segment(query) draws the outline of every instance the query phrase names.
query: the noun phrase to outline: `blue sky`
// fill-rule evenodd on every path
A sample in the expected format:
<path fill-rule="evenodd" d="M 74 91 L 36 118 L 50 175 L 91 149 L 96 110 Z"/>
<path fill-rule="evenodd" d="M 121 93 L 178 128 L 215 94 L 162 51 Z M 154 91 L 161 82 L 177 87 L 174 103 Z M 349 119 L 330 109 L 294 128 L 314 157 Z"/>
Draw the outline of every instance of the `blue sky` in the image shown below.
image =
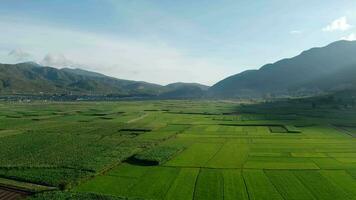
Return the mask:
<path fill-rule="evenodd" d="M 211 85 L 228 76 L 249 69 L 254 69 L 286 57 L 292 57 L 307 49 L 318 46 L 324 46 L 331 42 L 343 39 L 356 40 L 356 2 L 352 0 L 257 0 L 251 1 L 229 0 L 181 0 L 177 1 L 155 0 L 1 0 L 0 11 L 0 62 L 12 63 L 30 60 L 59 68 L 65 66 L 78 67 L 125 79 L 140 80 L 162 84 L 180 81 L 189 82 L 197 82 Z"/>

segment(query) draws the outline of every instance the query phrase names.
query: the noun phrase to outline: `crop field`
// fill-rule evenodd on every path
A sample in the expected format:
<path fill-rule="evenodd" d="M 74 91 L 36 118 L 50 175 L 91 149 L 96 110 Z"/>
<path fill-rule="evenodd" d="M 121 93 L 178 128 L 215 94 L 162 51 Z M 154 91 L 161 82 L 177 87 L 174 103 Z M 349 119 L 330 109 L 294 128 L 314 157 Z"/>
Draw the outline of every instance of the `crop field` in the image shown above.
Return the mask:
<path fill-rule="evenodd" d="M 301 102 L 251 104 L 229 101 L 208 101 L 169 100 L 163 101 L 82 102 L 0 102 L 0 185 L 13 191 L 27 191 L 31 199 L 154 199 L 208 200 L 229 199 L 254 200 L 322 200 L 332 199 L 349 200 L 356 199 L 356 108 L 341 109 L 326 105 L 313 109 L 309 104 Z M 7 190 L 0 190 L 0 199 L 6 199 L 1 197 Z"/>

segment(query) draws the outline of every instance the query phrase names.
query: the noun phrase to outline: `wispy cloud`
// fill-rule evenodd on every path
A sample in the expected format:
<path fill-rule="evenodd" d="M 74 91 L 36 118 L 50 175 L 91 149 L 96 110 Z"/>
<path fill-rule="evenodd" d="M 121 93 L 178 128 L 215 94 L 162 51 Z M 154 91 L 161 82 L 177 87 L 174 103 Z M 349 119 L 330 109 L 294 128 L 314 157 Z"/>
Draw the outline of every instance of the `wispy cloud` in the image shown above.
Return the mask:
<path fill-rule="evenodd" d="M 40 64 L 46 66 L 50 66 L 59 68 L 64 67 L 70 67 L 75 65 L 74 62 L 73 62 L 68 59 L 62 54 L 57 54 L 49 53 L 42 59 L 44 60 L 40 61 Z"/>
<path fill-rule="evenodd" d="M 85 69 L 100 72 L 107 75 L 125 79 L 140 80 L 156 83 L 164 84 L 181 81 L 188 82 L 198 82 L 210 85 L 220 80 L 228 75 L 226 71 L 221 70 L 222 64 L 212 58 L 206 57 L 200 57 L 187 55 L 184 50 L 168 45 L 164 41 L 154 40 L 154 41 L 131 39 L 126 37 L 109 35 L 101 35 L 80 31 L 76 31 L 49 26 L 41 25 L 29 25 L 18 23 L 8 23 L 0 20 L 0 26 L 7 30 L 0 33 L 0 37 L 9 44 L 4 47 L 0 46 L 3 50 L 7 46 L 12 49 L 20 47 L 29 50 L 33 56 L 33 60 L 46 65 L 50 65 L 56 67 L 64 67 L 70 65 L 75 65 Z M 5 55 L 0 55 L 0 62 Z M 49 56 L 47 52 L 52 52 Z"/>
<path fill-rule="evenodd" d="M 356 34 L 354 33 L 352 33 L 347 36 L 342 37 L 341 39 L 343 40 L 352 41 L 356 41 Z"/>
<path fill-rule="evenodd" d="M 20 48 L 12 50 L 8 53 L 9 58 L 15 62 L 22 62 L 27 61 L 33 58 L 30 57 L 32 57 L 31 54 L 25 51 Z"/>
<path fill-rule="evenodd" d="M 346 16 L 344 16 L 339 18 L 333 21 L 328 25 L 322 29 L 325 32 L 342 31 L 345 31 L 350 29 L 353 26 L 349 24 L 347 19 Z"/>
<path fill-rule="evenodd" d="M 298 34 L 302 34 L 304 32 L 301 30 L 293 30 L 289 32 L 291 33 L 290 34 L 294 35 Z"/>

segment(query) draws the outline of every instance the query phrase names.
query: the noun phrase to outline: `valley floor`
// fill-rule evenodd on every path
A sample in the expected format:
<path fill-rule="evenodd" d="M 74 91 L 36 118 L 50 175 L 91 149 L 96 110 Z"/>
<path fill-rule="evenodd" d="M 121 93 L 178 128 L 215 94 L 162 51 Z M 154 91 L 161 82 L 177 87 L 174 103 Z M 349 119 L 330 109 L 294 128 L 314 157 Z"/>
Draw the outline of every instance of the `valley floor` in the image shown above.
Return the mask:
<path fill-rule="evenodd" d="M 0 176 L 11 183 L 1 185 L 13 186 L 12 181 L 34 185 L 34 188 L 17 184 L 17 188 L 26 188 L 33 194 L 30 199 L 209 199 L 283 200 L 296 199 L 305 200 L 312 199 L 356 199 L 356 113 L 354 108 L 341 108 L 334 105 L 312 106 L 305 102 L 281 102 L 245 105 L 237 102 L 203 101 L 144 101 L 140 102 L 88 102 L 54 103 L 35 102 L 30 104 L 20 103 L 0 103 Z"/>

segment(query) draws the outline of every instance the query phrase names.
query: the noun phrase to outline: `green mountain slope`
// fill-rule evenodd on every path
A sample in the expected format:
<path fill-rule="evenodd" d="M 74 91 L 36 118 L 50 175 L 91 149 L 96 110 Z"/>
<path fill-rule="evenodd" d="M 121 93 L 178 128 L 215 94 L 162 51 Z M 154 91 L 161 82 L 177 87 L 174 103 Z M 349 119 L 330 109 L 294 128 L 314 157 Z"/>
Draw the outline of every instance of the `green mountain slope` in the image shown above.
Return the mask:
<path fill-rule="evenodd" d="M 257 70 L 249 70 L 227 78 L 219 82 L 210 88 L 208 95 L 218 97 L 260 97 L 266 95 L 293 95 L 314 94 L 348 86 L 354 85 L 354 81 L 356 64 L 356 41 L 340 41 L 321 48 L 315 48 L 308 50 L 293 58 L 281 60 L 275 63 L 266 65 Z M 332 78 L 332 82 L 327 79 Z"/>
<path fill-rule="evenodd" d="M 173 83 L 165 86 L 165 87 L 167 91 L 166 91 L 160 95 L 161 97 L 166 98 L 171 98 L 175 99 L 180 98 L 178 99 L 193 98 L 200 98 L 205 97 L 206 93 L 209 88 L 210 87 L 201 84 L 193 83 L 184 83 L 178 82 L 180 83 Z"/>
<path fill-rule="evenodd" d="M 29 95 L 50 94 L 95 95 L 139 96 L 144 96 L 168 98 L 194 98 L 199 97 L 203 94 L 201 93 L 209 87 L 194 83 L 177 83 L 164 86 L 145 82 L 125 80 L 114 78 L 102 74 L 79 69 L 70 69 L 68 68 L 58 69 L 50 67 L 41 66 L 35 63 L 28 62 L 11 65 L 9 64 L 0 64 L 0 95 L 15 94 L 25 94 Z"/>

